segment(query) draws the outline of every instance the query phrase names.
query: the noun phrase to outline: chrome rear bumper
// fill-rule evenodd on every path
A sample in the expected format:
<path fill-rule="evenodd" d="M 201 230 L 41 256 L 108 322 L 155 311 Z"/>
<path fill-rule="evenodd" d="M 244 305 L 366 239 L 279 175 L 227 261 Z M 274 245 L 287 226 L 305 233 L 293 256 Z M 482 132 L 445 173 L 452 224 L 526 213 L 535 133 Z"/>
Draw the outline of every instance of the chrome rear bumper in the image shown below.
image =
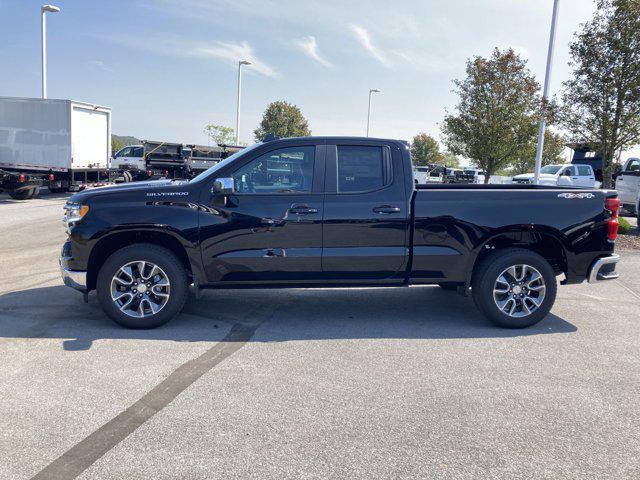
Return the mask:
<path fill-rule="evenodd" d="M 599 281 L 616 279 L 619 276 L 615 270 L 615 267 L 621 257 L 616 254 L 611 254 L 611 255 L 597 259 L 590 268 L 588 276 L 588 283 L 595 283 Z"/>

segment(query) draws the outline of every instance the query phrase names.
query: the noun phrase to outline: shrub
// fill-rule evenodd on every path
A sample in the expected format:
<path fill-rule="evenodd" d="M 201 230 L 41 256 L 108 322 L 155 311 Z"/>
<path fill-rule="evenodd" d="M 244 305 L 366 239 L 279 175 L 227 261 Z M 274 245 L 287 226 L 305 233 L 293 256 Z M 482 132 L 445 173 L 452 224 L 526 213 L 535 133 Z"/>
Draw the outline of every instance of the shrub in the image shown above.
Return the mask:
<path fill-rule="evenodd" d="M 631 228 L 629 221 L 622 217 L 620 217 L 619 220 L 619 228 L 618 230 L 620 234 L 627 234 L 630 232 Z"/>

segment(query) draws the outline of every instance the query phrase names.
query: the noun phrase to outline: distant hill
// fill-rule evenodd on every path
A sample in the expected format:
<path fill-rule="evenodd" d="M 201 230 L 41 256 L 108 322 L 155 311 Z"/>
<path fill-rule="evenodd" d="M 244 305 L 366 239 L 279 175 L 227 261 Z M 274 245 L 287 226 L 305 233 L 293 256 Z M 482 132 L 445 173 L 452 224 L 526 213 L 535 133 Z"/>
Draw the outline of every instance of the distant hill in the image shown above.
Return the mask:
<path fill-rule="evenodd" d="M 141 144 L 141 140 L 135 137 L 131 136 L 121 136 L 113 134 L 112 133 L 111 138 L 112 152 L 114 153 L 121 148 L 128 145 Z"/>

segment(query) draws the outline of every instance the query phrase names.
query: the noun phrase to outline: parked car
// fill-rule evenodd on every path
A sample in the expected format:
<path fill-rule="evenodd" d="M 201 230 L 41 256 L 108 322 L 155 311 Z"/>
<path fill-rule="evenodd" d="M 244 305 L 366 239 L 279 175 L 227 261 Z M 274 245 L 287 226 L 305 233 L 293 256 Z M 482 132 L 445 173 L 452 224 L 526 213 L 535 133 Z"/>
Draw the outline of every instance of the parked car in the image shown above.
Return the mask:
<path fill-rule="evenodd" d="M 109 172 L 111 112 L 109 108 L 72 100 L 5 97 L 0 97 L 0 188 L 4 190 L 14 199 L 25 200 L 37 196 L 42 187 L 48 187 L 51 192 L 60 192 L 83 189 L 87 184 L 108 182 Z"/>
<path fill-rule="evenodd" d="M 548 165 L 541 168 L 539 177 L 540 185 L 561 186 L 584 188 L 595 188 L 595 176 L 592 167 L 588 165 L 576 165 L 567 164 L 563 165 Z M 514 176 L 512 180 L 513 184 L 529 184 L 533 183 L 534 173 L 529 173 Z"/>
<path fill-rule="evenodd" d="M 419 184 L 434 183 L 441 183 L 443 174 L 438 169 L 436 166 L 415 166 L 414 169 L 414 181 Z"/>
<path fill-rule="evenodd" d="M 640 220 L 640 158 L 630 158 L 625 163 L 621 172 L 617 177 L 615 186 L 621 201 L 626 210 L 637 215 Z"/>
<path fill-rule="evenodd" d="M 465 171 L 461 169 L 449 168 L 444 168 L 443 175 L 443 183 L 456 183 L 465 184 L 474 183 L 474 173 L 465 173 Z"/>
<path fill-rule="evenodd" d="M 483 171 L 479 169 L 471 168 L 465 168 L 464 170 L 464 174 L 473 176 L 473 181 L 472 179 L 471 183 L 480 184 L 484 183 L 486 173 Z"/>
<path fill-rule="evenodd" d="M 95 289 L 104 312 L 119 324 L 133 328 L 153 328 L 166 322 L 183 309 L 190 284 L 198 288 L 396 286 L 431 284 L 466 295 L 470 292 L 480 311 L 499 326 L 514 328 L 531 326 L 546 316 L 555 301 L 558 275 L 564 284 L 616 279 L 614 245 L 617 233 L 619 200 L 615 191 L 559 188 L 554 186 L 414 184 L 409 147 L 402 141 L 347 137 L 303 137 L 260 143 L 232 155 L 190 181 L 161 180 L 100 188 L 73 195 L 66 204 L 64 221 L 69 235 L 59 259 L 64 283 L 85 293 Z"/>

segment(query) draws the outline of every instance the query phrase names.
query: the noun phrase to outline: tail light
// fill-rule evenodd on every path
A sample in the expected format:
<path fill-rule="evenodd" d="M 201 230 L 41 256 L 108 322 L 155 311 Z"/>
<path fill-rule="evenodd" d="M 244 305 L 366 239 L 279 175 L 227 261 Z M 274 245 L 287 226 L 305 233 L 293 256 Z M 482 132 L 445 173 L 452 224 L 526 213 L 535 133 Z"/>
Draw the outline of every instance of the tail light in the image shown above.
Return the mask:
<path fill-rule="evenodd" d="M 25 181 L 25 176 L 24 174 L 20 174 L 19 177 L 19 181 L 20 183 L 24 183 Z"/>
<path fill-rule="evenodd" d="M 618 216 L 618 212 L 621 204 L 619 198 L 607 198 L 605 201 L 605 207 L 611 214 L 608 224 L 608 241 L 615 241 L 617 236 L 619 224 Z"/>
<path fill-rule="evenodd" d="M 52 181 L 54 181 L 54 174 L 50 174 L 49 176 L 49 180 Z"/>

